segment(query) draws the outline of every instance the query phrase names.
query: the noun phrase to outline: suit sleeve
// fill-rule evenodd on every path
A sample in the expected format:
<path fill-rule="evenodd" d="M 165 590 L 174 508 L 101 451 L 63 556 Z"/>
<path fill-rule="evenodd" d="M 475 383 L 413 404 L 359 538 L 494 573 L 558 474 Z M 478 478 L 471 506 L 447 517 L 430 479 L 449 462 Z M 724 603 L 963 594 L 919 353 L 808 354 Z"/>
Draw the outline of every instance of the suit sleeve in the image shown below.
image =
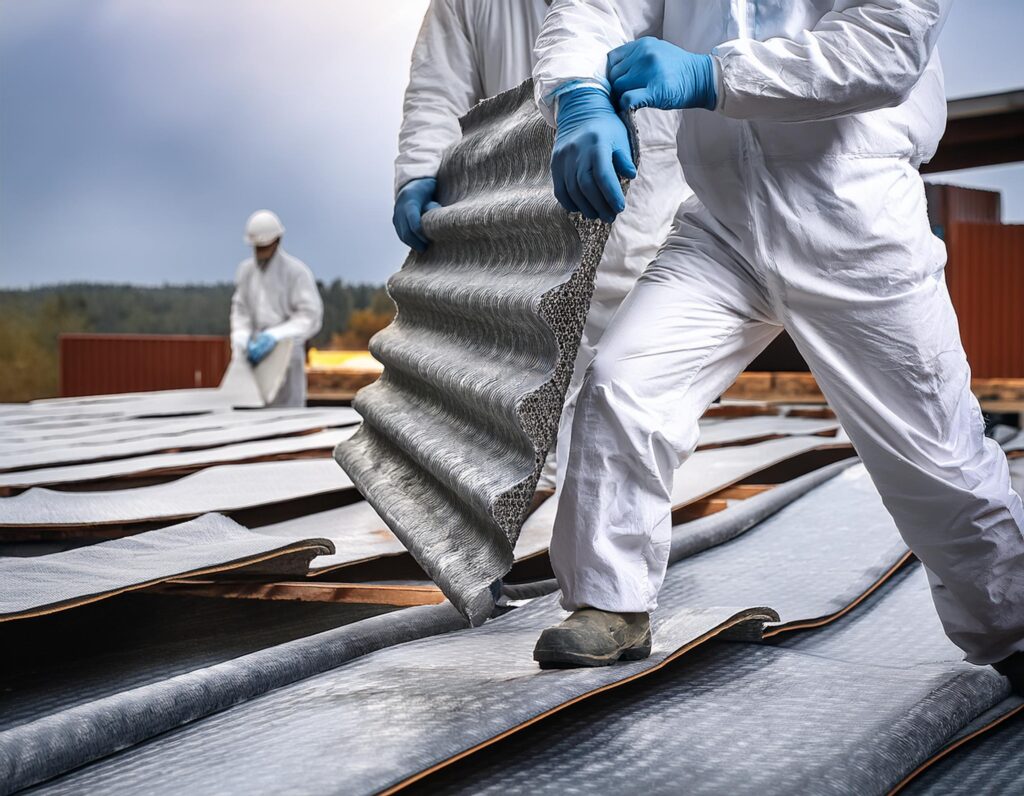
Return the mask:
<path fill-rule="evenodd" d="M 610 93 L 610 86 L 607 79 L 607 56 L 610 51 L 625 43 L 647 35 L 661 37 L 665 0 L 554 0 L 546 16 L 535 46 L 536 65 L 534 70 L 535 94 L 538 106 L 549 123 L 554 126 L 557 96 L 580 85 L 593 86 Z"/>
<path fill-rule="evenodd" d="M 479 70 L 465 16 L 460 0 L 431 0 L 412 54 L 409 82 L 405 94 L 399 140 L 399 154 L 395 163 L 395 194 L 410 180 L 435 176 L 443 153 L 462 134 L 457 120 L 482 98 Z"/>
<path fill-rule="evenodd" d="M 716 60 L 719 102 L 716 110 L 732 118 L 787 122 L 822 120 L 899 105 L 906 99 L 929 63 L 952 0 L 876 0 L 872 3 L 842 0 L 814 28 L 792 38 L 773 38 L 762 41 L 739 39 L 721 44 L 712 52 Z"/>

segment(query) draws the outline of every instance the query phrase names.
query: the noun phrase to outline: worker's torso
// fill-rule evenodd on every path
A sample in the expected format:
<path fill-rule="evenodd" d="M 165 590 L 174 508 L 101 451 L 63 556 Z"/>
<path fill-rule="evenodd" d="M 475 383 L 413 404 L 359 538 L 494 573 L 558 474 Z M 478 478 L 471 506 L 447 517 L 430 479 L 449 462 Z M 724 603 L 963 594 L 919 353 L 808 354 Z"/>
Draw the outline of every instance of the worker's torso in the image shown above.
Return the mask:
<path fill-rule="evenodd" d="M 263 269 L 253 260 L 246 261 L 241 267 L 239 285 L 253 320 L 254 330 L 259 332 L 286 322 L 295 312 L 293 289 L 295 278 L 306 265 L 279 249 Z"/>
<path fill-rule="evenodd" d="M 803 240 L 809 257 L 830 233 L 827 226 L 810 225 L 800 220 L 825 209 L 831 219 L 885 213 L 898 219 L 921 209 L 916 196 L 918 185 L 906 184 L 906 176 L 934 153 L 945 125 L 945 98 L 941 67 L 937 52 L 907 100 L 899 106 L 821 121 L 790 123 L 739 120 L 704 110 L 684 111 L 679 130 L 679 157 L 692 188 L 714 217 L 740 237 L 748 238 L 744 250 L 766 235 L 780 239 L 789 231 L 820 240 Z M 835 0 L 665 0 L 663 35 L 667 40 L 693 52 L 711 53 L 717 45 L 736 39 L 793 38 L 814 27 L 838 6 Z M 878 173 L 888 170 L 892 178 L 881 178 Z M 794 81 L 805 79 L 801 74 L 792 75 Z"/>

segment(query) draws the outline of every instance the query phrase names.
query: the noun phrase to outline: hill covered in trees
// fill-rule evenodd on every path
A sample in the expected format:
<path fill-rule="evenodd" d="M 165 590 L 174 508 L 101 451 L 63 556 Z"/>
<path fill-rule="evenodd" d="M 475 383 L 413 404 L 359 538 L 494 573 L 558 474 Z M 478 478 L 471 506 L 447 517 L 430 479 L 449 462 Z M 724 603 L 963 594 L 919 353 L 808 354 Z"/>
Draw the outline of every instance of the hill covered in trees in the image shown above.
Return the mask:
<path fill-rule="evenodd" d="M 56 395 L 58 379 L 57 338 L 61 332 L 152 334 L 227 334 L 229 330 L 229 310 L 233 286 L 229 283 L 152 287 L 107 284 L 77 283 L 21 290 L 0 290 L 0 401 L 21 401 Z M 382 286 L 370 284 L 349 284 L 336 280 L 329 284 L 319 284 L 325 310 L 323 328 L 311 343 L 317 347 L 363 348 L 371 335 L 389 322 L 395 310 Z"/>

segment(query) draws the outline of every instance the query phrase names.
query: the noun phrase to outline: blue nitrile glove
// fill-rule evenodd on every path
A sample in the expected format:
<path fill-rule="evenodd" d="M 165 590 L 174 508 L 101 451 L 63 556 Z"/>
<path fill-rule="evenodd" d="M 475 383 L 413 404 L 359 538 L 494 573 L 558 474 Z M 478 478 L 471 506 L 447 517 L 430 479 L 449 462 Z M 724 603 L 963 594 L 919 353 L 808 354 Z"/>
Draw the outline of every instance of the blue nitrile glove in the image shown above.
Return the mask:
<path fill-rule="evenodd" d="M 608 56 L 608 78 L 612 87 L 612 95 L 621 111 L 645 107 L 653 107 L 665 110 L 697 108 L 714 109 L 717 104 L 717 93 L 711 56 L 694 54 L 663 40 L 651 37 L 644 37 L 612 50 Z"/>
<path fill-rule="evenodd" d="M 393 225 L 400 239 L 409 246 L 419 252 L 425 251 L 429 242 L 422 229 L 421 219 L 424 212 L 441 206 L 433 198 L 437 183 L 435 178 L 421 178 L 412 180 L 404 185 L 397 195 L 393 215 Z"/>
<path fill-rule="evenodd" d="M 630 178 L 636 177 L 636 168 L 632 159 L 628 134 L 625 125 L 616 113 L 607 94 L 595 87 L 579 87 L 558 97 L 557 130 L 552 154 L 551 165 L 555 196 L 566 210 L 581 212 L 586 218 L 599 218 L 609 223 L 625 208 L 625 198 L 619 182 L 619 176 Z"/>
<path fill-rule="evenodd" d="M 249 342 L 247 348 L 247 356 L 249 361 L 254 365 L 258 364 L 275 348 L 277 341 L 273 336 L 266 332 L 262 332 Z"/>

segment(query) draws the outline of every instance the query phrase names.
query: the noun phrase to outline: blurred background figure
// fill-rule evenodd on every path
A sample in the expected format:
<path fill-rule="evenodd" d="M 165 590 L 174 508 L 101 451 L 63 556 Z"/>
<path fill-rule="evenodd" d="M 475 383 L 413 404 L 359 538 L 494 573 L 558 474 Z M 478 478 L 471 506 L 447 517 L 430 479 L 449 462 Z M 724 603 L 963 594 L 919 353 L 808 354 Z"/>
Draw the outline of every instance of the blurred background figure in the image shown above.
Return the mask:
<path fill-rule="evenodd" d="M 320 330 L 323 317 L 323 305 L 313 274 L 306 264 L 285 252 L 280 243 L 285 229 L 277 215 L 268 210 L 259 210 L 249 217 L 245 230 L 245 242 L 253 248 L 253 256 L 242 262 L 237 271 L 230 316 L 233 357 L 245 356 L 255 367 L 284 339 L 294 340 L 288 371 L 283 384 L 271 405 L 279 407 L 302 407 L 306 402 L 305 343 Z"/>

